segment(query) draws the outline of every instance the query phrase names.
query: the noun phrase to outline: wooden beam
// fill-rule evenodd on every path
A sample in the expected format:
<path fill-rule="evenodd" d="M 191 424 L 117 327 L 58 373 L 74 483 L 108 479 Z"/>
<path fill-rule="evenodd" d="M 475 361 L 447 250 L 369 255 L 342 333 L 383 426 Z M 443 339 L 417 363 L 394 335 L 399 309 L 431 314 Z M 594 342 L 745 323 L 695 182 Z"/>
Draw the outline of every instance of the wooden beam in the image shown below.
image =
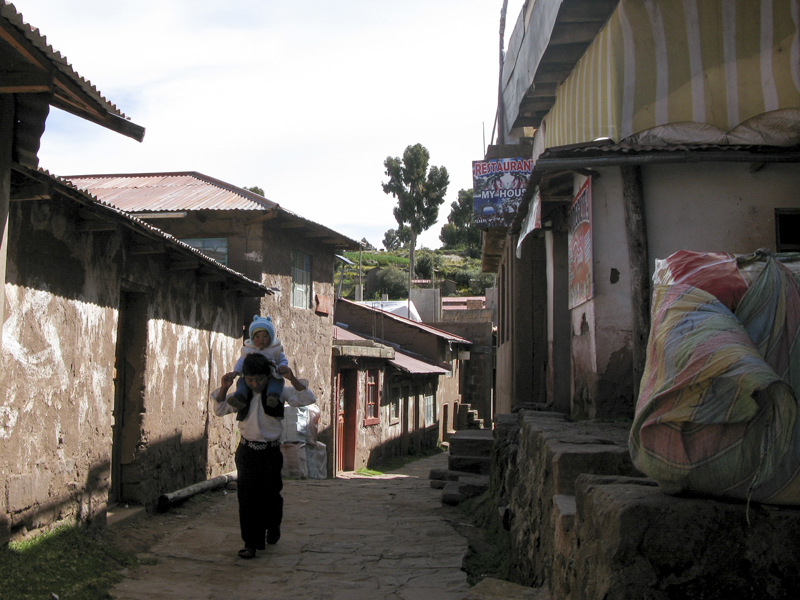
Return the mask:
<path fill-rule="evenodd" d="M 29 182 L 21 186 L 16 186 L 12 189 L 11 196 L 11 201 L 45 200 L 50 200 L 52 196 L 52 190 L 50 185 L 40 182 Z"/>
<path fill-rule="evenodd" d="M 166 251 L 163 245 L 155 243 L 153 244 L 138 244 L 134 245 L 129 248 L 128 253 L 132 255 L 145 255 L 160 254 Z"/>
<path fill-rule="evenodd" d="M 38 70 L 32 71 L 4 71 L 0 72 L 0 93 L 29 93 L 52 92 L 54 84 L 54 77 L 49 73 Z"/>
<path fill-rule="evenodd" d="M 633 316 L 633 338 L 632 342 L 633 360 L 633 392 L 634 404 L 638 398 L 646 357 L 646 351 L 650 327 L 650 287 L 648 242 L 646 226 L 644 194 L 643 189 L 641 166 L 621 166 L 627 238 L 631 275 L 631 296 Z"/>
<path fill-rule="evenodd" d="M 97 232 L 116 231 L 117 229 L 115 224 L 105 221 L 96 221 L 85 221 L 78 227 L 78 231 L 82 233 Z"/>
<path fill-rule="evenodd" d="M 271 210 L 264 214 L 249 220 L 244 224 L 249 225 L 256 224 L 270 220 L 277 216 L 277 211 Z"/>
<path fill-rule="evenodd" d="M 200 264 L 198 260 L 190 260 L 177 260 L 170 263 L 169 268 L 171 271 L 184 270 L 190 270 L 199 268 Z"/>

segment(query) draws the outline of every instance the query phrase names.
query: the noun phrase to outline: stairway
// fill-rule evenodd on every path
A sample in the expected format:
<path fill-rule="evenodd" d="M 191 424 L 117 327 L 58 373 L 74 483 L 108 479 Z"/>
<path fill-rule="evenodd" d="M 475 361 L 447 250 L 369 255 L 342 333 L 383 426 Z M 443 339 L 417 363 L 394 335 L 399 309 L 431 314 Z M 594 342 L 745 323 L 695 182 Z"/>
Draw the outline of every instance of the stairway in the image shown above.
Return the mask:
<path fill-rule="evenodd" d="M 460 404 L 458 407 L 458 413 L 456 416 L 456 426 L 457 430 L 478 429 L 484 429 L 484 419 L 478 417 L 478 411 L 471 408 L 471 404 Z"/>
<path fill-rule="evenodd" d="M 488 490 L 494 440 L 493 430 L 488 429 L 466 429 L 455 432 L 449 439 L 448 469 L 432 469 L 429 476 L 431 487 L 442 490 L 442 503 L 456 505 L 465 499 L 479 495 Z"/>

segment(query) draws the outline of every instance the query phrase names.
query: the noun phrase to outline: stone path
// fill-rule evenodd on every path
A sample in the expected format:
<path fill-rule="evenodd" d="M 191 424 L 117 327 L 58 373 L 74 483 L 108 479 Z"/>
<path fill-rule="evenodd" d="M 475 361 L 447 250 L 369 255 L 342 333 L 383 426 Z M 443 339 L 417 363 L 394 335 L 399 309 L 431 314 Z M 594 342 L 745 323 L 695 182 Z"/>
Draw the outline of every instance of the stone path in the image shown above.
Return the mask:
<path fill-rule="evenodd" d="M 159 563 L 140 566 L 112 590 L 112 597 L 118 600 L 249 600 L 265 598 L 277 600 L 463 600 L 469 589 L 461 564 L 467 549 L 467 540 L 456 532 L 448 520 L 461 520 L 459 509 L 441 505 L 441 491 L 430 488 L 428 474 L 431 468 L 446 468 L 447 453 L 417 461 L 390 475 L 364 478 L 351 473 L 345 478 L 326 480 L 286 480 L 284 490 L 285 510 L 281 541 L 250 560 L 238 559 L 237 552 L 242 546 L 239 534 L 236 493 L 223 494 L 204 511 L 185 520 L 152 549 Z"/>

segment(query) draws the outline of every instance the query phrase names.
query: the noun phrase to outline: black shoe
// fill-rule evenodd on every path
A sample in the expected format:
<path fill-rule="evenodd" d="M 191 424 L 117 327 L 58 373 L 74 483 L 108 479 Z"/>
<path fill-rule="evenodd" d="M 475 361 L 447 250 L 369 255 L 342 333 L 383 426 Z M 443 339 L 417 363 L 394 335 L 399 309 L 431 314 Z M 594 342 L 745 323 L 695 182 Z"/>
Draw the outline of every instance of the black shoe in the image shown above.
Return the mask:
<path fill-rule="evenodd" d="M 267 534 L 266 539 L 267 544 L 272 545 L 276 544 L 279 540 L 281 536 L 280 527 L 275 527 L 275 528 L 268 530 Z"/>
<path fill-rule="evenodd" d="M 284 405 L 282 401 L 281 403 L 280 397 L 274 394 L 268 395 L 268 400 L 274 399 L 277 404 L 272 407 L 265 403 L 265 414 L 274 418 L 280 420 L 284 419 Z"/>
<path fill-rule="evenodd" d="M 257 552 L 254 548 L 245 547 L 238 552 L 238 556 L 243 559 L 251 559 L 255 557 Z"/>

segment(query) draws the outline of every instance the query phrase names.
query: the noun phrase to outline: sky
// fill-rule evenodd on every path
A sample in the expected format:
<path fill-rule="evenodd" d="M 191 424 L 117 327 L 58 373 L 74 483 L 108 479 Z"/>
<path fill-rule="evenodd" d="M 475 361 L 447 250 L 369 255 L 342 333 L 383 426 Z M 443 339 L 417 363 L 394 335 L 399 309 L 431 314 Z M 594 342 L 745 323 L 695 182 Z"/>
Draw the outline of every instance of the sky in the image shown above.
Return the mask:
<path fill-rule="evenodd" d="M 238 186 L 261 186 L 267 198 L 291 211 L 356 240 L 364 239 L 381 249 L 385 231 L 398 228 L 392 212 L 397 200 L 382 191 L 382 183 L 388 181 L 383 164 L 387 156 L 401 156 L 407 146 L 420 143 L 430 151 L 430 164 L 446 167 L 451 181 L 436 224 L 418 238 L 418 247 L 439 248 L 439 234 L 460 189 L 472 189 L 471 161 L 482 159 L 491 137 L 497 105 L 501 0 L 293 0 L 289 2 L 273 0 L 161 0 L 152 3 L 102 0 L 15 0 L 14 6 L 78 72 L 146 132 L 141 143 L 54 108 L 48 118 L 39 153 L 40 166 L 55 175 L 196 171 Z M 523 0 L 509 1 L 506 35 L 510 34 Z"/>

